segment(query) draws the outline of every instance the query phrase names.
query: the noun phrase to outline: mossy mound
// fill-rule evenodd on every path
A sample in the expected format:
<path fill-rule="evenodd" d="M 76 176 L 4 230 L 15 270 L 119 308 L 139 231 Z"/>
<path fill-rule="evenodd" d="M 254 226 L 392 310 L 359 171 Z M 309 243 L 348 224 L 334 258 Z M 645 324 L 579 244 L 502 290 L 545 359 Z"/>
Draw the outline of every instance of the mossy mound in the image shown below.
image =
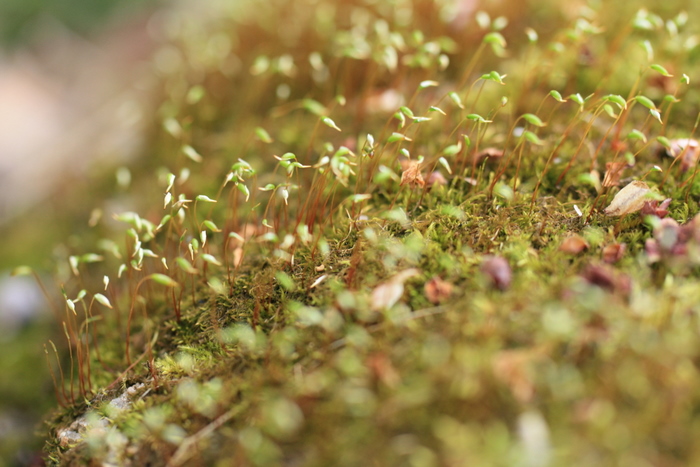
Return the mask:
<path fill-rule="evenodd" d="M 53 369 L 61 408 L 50 422 L 46 456 L 54 464 L 175 465 L 690 465 L 700 461 L 698 446 L 698 280 L 700 227 L 694 219 L 700 194 L 695 143 L 678 140 L 693 136 L 698 101 L 689 90 L 697 69 L 696 26 L 670 2 L 658 13 L 610 3 L 581 6 L 575 15 L 541 1 L 522 15 L 465 11 L 466 2 L 292 2 L 269 0 L 212 7 L 196 13 L 174 9 L 154 22 L 165 43 L 153 61 L 163 95 L 149 158 L 133 169 L 134 210 L 93 216 L 95 244 L 84 244 L 66 257 L 65 310 L 57 312 L 71 347 L 71 358 Z"/>

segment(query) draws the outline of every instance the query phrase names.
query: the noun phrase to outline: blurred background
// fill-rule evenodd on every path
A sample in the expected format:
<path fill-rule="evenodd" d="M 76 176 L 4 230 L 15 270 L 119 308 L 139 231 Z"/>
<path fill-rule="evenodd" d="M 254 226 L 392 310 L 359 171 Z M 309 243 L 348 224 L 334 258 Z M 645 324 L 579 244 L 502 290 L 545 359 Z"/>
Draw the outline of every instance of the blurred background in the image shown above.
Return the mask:
<path fill-rule="evenodd" d="M 30 277 L 10 277 L 11 270 L 19 265 L 30 265 L 53 290 L 53 278 L 49 275 L 62 244 L 87 228 L 90 204 L 81 181 L 126 162 L 137 155 L 143 145 L 145 124 L 150 117 L 148 61 L 154 46 L 148 24 L 163 1 L 153 0 L 0 0 L 0 239 L 0 373 L 0 466 L 41 465 L 41 440 L 34 435 L 41 427 L 41 420 L 55 404 L 52 385 L 47 371 L 43 346 L 50 339 L 60 341 L 54 321 L 48 312 L 49 308 L 35 280 Z"/>

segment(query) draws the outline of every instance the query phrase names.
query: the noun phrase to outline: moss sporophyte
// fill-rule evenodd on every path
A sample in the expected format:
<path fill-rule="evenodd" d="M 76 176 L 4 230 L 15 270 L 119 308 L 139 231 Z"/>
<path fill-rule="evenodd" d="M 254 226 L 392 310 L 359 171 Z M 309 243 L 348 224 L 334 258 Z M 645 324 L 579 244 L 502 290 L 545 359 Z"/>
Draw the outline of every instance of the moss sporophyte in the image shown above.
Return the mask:
<path fill-rule="evenodd" d="M 196 12 L 173 6 L 150 23 L 164 43 L 152 63 L 159 103 L 146 162 L 129 167 L 131 197 L 98 199 L 89 236 L 68 246 L 55 275 L 64 300 L 54 313 L 64 341 L 49 343 L 46 354 L 60 408 L 48 420 L 46 454 L 49 465 L 185 465 L 378 465 L 689 465 L 700 462 L 695 406 L 699 403 L 698 270 L 700 263 L 696 130 L 698 105 L 689 88 L 697 66 L 697 28 L 674 0 L 655 11 L 609 2 L 526 8 L 515 1 L 474 13 L 465 2 L 355 2 L 266 0 L 262 2 L 212 2 Z"/>

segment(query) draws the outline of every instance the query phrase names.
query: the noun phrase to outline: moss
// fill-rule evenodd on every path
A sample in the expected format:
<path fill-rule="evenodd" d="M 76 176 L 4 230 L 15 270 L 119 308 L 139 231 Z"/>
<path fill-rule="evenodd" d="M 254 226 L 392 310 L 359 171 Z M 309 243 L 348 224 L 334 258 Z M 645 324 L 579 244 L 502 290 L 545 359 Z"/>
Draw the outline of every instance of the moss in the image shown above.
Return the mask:
<path fill-rule="evenodd" d="M 655 153 L 653 139 L 692 134 L 692 103 L 679 76 L 696 70 L 685 48 L 694 28 L 675 13 L 654 14 L 641 9 L 619 36 L 611 5 L 593 5 L 555 31 L 546 28 L 536 8 L 525 19 L 544 32 L 537 42 L 519 43 L 524 23 L 500 30 L 503 19 L 461 30 L 445 4 L 397 1 L 369 5 L 323 3 L 297 11 L 270 0 L 260 10 L 221 11 L 212 19 L 193 22 L 170 38 L 185 59 L 179 69 L 162 77 L 163 100 L 151 150 L 162 171 L 134 170 L 134 185 L 143 204 L 126 216 L 119 235 L 97 226 L 101 236 L 118 242 L 118 255 L 104 254 L 104 262 L 88 264 L 89 238 L 71 253 L 79 264 L 65 282 L 66 326 L 73 362 L 58 390 L 62 407 L 48 424 L 46 451 L 49 463 L 71 465 L 111 462 L 135 465 L 357 465 L 371 460 L 377 465 L 512 464 L 549 465 L 691 464 L 697 461 L 697 311 L 698 241 L 693 219 L 698 211 L 694 169 L 685 172 Z M 610 218 L 602 211 L 620 190 L 603 186 L 606 163 L 623 159 L 628 151 L 635 165 L 625 169 L 622 184 L 643 179 L 671 201 L 668 217 L 688 226 L 665 222 L 673 241 L 661 235 L 659 216 Z M 664 79 L 634 47 L 645 39 L 677 77 Z M 59 432 L 85 412 L 91 413 L 77 446 L 61 445 Z M 279 34 L 271 32 L 263 10 L 269 7 L 289 14 Z M 109 275 L 108 295 L 115 308 L 107 312 L 89 302 Z M 108 404 L 141 383 L 125 408 L 115 412 Z M 561 248 L 565 238 L 577 234 L 586 245 L 578 251 Z M 625 243 L 621 257 L 603 255 L 607 246 Z M 430 294 L 428 281 L 444 281 L 443 295 Z M 185 144 L 204 156 L 199 164 L 186 157 Z M 441 172 L 445 184 L 425 184 L 434 170 Z M 633 128 L 643 133 L 646 144 L 625 137 Z M 418 160 L 421 177 L 400 164 Z M 71 305 L 91 320 L 86 328 L 70 309 Z M 192 86 L 202 86 L 203 98 L 193 103 Z M 667 90 L 681 101 L 672 105 L 662 98 Z M 268 39 L 254 46 L 252 30 Z M 648 95 L 659 108 L 644 108 Z M 648 111 L 661 109 L 660 122 Z"/>

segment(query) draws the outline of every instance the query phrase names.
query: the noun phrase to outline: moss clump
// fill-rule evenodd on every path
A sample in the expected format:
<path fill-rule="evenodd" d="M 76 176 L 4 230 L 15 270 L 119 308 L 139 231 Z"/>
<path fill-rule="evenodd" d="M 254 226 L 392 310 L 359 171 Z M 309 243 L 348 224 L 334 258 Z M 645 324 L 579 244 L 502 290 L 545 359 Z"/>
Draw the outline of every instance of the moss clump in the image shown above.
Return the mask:
<path fill-rule="evenodd" d="M 166 55 L 179 58 L 161 69 L 162 103 L 151 149 L 161 169 L 133 171 L 141 205 L 114 216 L 126 227 L 117 235 L 105 224 L 97 224 L 99 256 L 86 244 L 66 258 L 73 271 L 65 284 L 66 312 L 60 315 L 71 350 L 70 369 L 53 367 L 61 409 L 50 423 L 46 452 L 51 463 L 73 465 L 108 462 L 124 465 L 357 465 L 370 461 L 377 465 L 598 465 L 643 464 L 686 465 L 698 462 L 696 417 L 699 344 L 697 333 L 698 212 L 695 149 L 673 150 L 678 138 L 694 134 L 695 109 L 688 82 L 695 73 L 693 27 L 678 10 L 624 12 L 620 5 L 589 5 L 570 18 L 563 10 L 509 18 L 483 12 L 469 19 L 456 3 L 396 1 L 370 3 L 269 1 L 218 7 L 197 17 L 175 9 L 162 24 Z M 623 186 L 644 179 L 642 211 L 613 218 L 602 212 Z M 75 426 L 75 415 L 86 412 L 84 423 Z M 673 158 L 656 154 L 665 145 Z M 562 16 L 552 30 L 551 14 Z"/>

